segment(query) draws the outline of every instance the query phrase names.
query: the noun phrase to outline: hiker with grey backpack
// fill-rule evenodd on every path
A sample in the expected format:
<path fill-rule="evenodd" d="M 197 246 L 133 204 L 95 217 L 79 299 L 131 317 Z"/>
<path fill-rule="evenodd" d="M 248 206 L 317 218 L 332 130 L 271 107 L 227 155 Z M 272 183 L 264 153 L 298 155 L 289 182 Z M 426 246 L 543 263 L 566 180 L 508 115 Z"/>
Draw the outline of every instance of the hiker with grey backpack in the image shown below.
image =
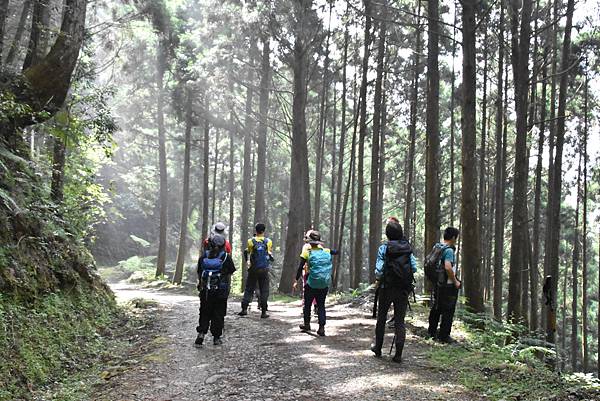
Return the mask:
<path fill-rule="evenodd" d="M 431 310 L 429 316 L 429 325 L 428 330 L 429 336 L 443 343 L 449 343 L 453 342 L 450 336 L 456 305 L 461 284 L 458 275 L 455 257 L 455 246 L 460 231 L 452 226 L 445 229 L 443 236 L 444 241 L 435 245 L 425 261 L 425 275 L 434 285 L 432 296 Z"/>
<path fill-rule="evenodd" d="M 417 270 L 412 248 L 409 242 L 404 236 L 402 226 L 396 221 L 388 220 L 385 231 L 388 241 L 379 247 L 375 270 L 375 274 L 379 289 L 379 296 L 376 327 L 375 332 L 375 342 L 370 348 L 376 357 L 381 357 L 384 338 L 387 315 L 392 303 L 394 308 L 395 347 L 396 351 L 392 361 L 401 364 L 406 334 L 405 317 L 409 302 L 409 295 L 414 289 L 414 274 Z"/>
<path fill-rule="evenodd" d="M 315 230 L 311 230 L 308 234 L 308 241 L 309 247 L 304 247 L 300 256 L 301 258 L 293 288 L 296 289 L 298 281 L 302 276 L 303 271 L 307 271 L 307 278 L 304 287 L 304 294 L 303 317 L 304 323 L 299 326 L 302 331 L 307 332 L 313 331 L 310 323 L 311 317 L 311 306 L 314 300 L 316 300 L 319 327 L 316 333 L 320 336 L 325 336 L 326 313 L 325 306 L 326 297 L 331 283 L 331 278 L 333 267 L 333 262 L 332 255 L 337 255 L 339 251 L 326 248 L 321 240 L 321 236 L 319 232 Z"/>

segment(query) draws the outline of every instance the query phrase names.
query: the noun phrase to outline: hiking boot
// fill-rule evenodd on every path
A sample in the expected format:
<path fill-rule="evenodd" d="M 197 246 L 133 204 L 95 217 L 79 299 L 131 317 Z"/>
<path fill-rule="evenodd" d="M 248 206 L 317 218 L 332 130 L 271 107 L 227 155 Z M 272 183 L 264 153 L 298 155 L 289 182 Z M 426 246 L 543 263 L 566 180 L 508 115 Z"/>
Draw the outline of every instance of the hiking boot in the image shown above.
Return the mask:
<path fill-rule="evenodd" d="M 325 326 L 323 325 L 319 325 L 319 329 L 317 330 L 317 334 L 322 337 L 325 336 Z"/>
<path fill-rule="evenodd" d="M 310 321 L 311 320 L 307 321 L 305 320 L 304 324 L 299 325 L 299 327 L 302 331 L 307 332 L 308 332 L 312 331 Z"/>
<path fill-rule="evenodd" d="M 261 318 L 268 318 L 269 316 L 266 311 L 266 309 L 263 309 L 261 314 Z"/>
<path fill-rule="evenodd" d="M 204 338 L 205 335 L 203 333 L 199 333 L 195 341 L 194 345 L 198 348 L 202 347 Z"/>
<path fill-rule="evenodd" d="M 381 347 L 378 347 L 374 344 L 372 344 L 370 349 L 374 354 L 375 357 L 380 358 L 381 358 L 382 354 Z"/>
<path fill-rule="evenodd" d="M 215 337 L 213 340 L 213 345 L 218 346 L 223 344 L 223 342 L 221 338 L 219 337 Z"/>
<path fill-rule="evenodd" d="M 392 360 L 394 363 L 398 363 L 398 364 L 402 363 L 402 356 L 398 354 L 396 354 L 392 359 Z"/>
<path fill-rule="evenodd" d="M 238 313 L 238 316 L 245 316 L 249 313 L 247 311 L 247 306 L 245 307 L 242 306 L 242 310 Z"/>
<path fill-rule="evenodd" d="M 439 341 L 440 343 L 447 344 L 452 344 L 456 342 L 457 341 L 450 337 L 445 337 L 447 338 L 440 338 Z"/>

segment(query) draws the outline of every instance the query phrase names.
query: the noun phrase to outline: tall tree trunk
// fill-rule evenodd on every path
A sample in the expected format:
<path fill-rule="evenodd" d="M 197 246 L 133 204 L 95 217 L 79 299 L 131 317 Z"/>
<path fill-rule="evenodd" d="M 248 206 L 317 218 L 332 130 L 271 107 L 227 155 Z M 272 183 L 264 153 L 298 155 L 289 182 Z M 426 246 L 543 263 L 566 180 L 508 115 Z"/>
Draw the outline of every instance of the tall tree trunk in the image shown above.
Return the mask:
<path fill-rule="evenodd" d="M 157 116 L 159 165 L 159 205 L 160 211 L 159 234 L 159 245 L 157 261 L 156 278 L 165 274 L 167 243 L 168 194 L 167 171 L 166 142 L 164 119 L 164 76 L 167 65 L 167 49 L 166 38 L 159 32 L 159 42 L 157 52 L 157 69 L 156 73 L 157 85 Z"/>
<path fill-rule="evenodd" d="M 588 228 L 587 224 L 588 200 L 588 183 L 587 179 L 588 153 L 588 104 L 589 78 L 587 72 L 587 61 L 586 63 L 586 70 L 584 94 L 584 124 L 583 147 L 583 228 L 582 235 L 583 239 L 582 260 L 582 323 L 583 359 L 583 372 L 587 373 L 589 369 L 589 354 L 587 333 L 588 331 L 588 287 L 589 283 L 588 276 L 588 245 L 587 232 Z"/>
<path fill-rule="evenodd" d="M 513 209 L 511 250 L 509 274 L 509 291 L 507 315 L 509 319 L 519 320 L 524 317 L 524 313 L 521 309 L 520 290 L 526 290 L 521 288 L 521 272 L 526 270 L 528 263 L 527 243 L 528 223 L 527 201 L 528 171 L 527 146 L 527 111 L 529 71 L 528 67 L 529 57 L 529 46 L 531 31 L 530 23 L 532 11 L 532 0 L 524 0 L 520 15 L 517 3 L 511 3 L 511 27 L 512 59 L 515 90 L 515 107 L 517 116 L 516 129 L 514 181 L 513 200 Z"/>
<path fill-rule="evenodd" d="M 6 25 L 7 17 L 9 6 L 9 0 L 0 0 L 0 71 L 4 70 L 3 69 L 3 62 L 4 58 L 3 56 L 5 48 L 4 44 L 5 44 L 4 40 L 6 31 Z"/>
<path fill-rule="evenodd" d="M 476 31 L 475 11 L 476 0 L 466 0 L 462 2 L 463 47 L 463 65 L 462 124 L 462 176 L 461 199 L 461 215 L 463 246 L 462 253 L 462 268 L 465 286 L 464 293 L 467 299 L 467 306 L 474 312 L 484 312 L 480 263 L 480 227 L 477 220 L 477 182 L 476 159 L 476 55 L 475 45 Z"/>
<path fill-rule="evenodd" d="M 457 8 L 455 5 L 454 10 L 454 15 L 453 19 L 454 25 L 452 29 L 453 33 L 452 38 L 452 59 L 451 82 L 450 107 L 450 225 L 454 227 L 455 221 L 455 210 L 456 206 L 455 187 L 455 113 L 455 102 L 456 98 L 455 94 L 456 84 L 455 63 L 457 47 L 456 33 L 458 24 L 458 15 Z"/>
<path fill-rule="evenodd" d="M 422 49 L 421 32 L 421 26 L 418 22 L 415 31 L 415 51 L 413 54 L 414 59 L 413 66 L 413 78 L 410 111 L 409 141 L 408 164 L 406 179 L 406 188 L 404 218 L 404 232 L 408 239 L 410 233 L 416 229 L 410 226 L 411 214 L 413 206 L 414 172 L 416 140 L 417 132 L 417 114 L 419 98 L 420 59 Z M 420 21 L 421 9 L 421 0 L 417 0 L 417 21 Z"/>
<path fill-rule="evenodd" d="M 565 121 L 566 103 L 570 61 L 571 41 L 571 35 L 574 6 L 574 0 L 568 0 L 566 15 L 567 19 L 564 34 L 561 65 L 561 72 L 558 99 L 558 107 L 556 121 L 555 153 L 554 158 L 552 180 L 549 195 L 549 209 L 551 207 L 548 231 L 550 236 L 547 240 L 546 260 L 552 276 L 557 276 L 559 266 L 560 218 L 562 183 L 562 162 L 565 128 Z M 549 329 L 547 334 L 549 342 L 554 342 L 555 336 Z M 553 289 L 553 294 L 556 294 L 556 285 Z"/>
<path fill-rule="evenodd" d="M 66 155 L 66 145 L 63 139 L 54 136 L 53 145 L 53 157 L 52 170 L 51 193 L 51 199 L 57 204 L 62 204 L 64 196 L 64 187 Z"/>
<path fill-rule="evenodd" d="M 295 272 L 298 251 L 302 246 L 302 240 L 305 229 L 309 227 L 311 218 L 307 139 L 306 127 L 307 69 L 311 46 L 306 36 L 308 32 L 307 22 L 312 6 L 312 0 L 299 0 L 294 7 L 297 18 L 295 30 L 295 35 L 293 67 L 294 83 L 293 105 L 292 142 L 288 227 L 285 244 L 285 251 L 283 263 L 283 269 L 279 286 L 279 291 L 283 293 L 290 293 L 292 288 L 292 281 Z"/>
<path fill-rule="evenodd" d="M 481 104 L 481 133 L 479 153 L 479 182 L 478 205 L 479 231 L 481 235 L 479 240 L 480 244 L 480 261 L 481 268 L 485 275 L 485 252 L 486 240 L 485 242 L 486 225 L 489 208 L 486 207 L 485 197 L 486 179 L 486 152 L 487 130 L 487 111 L 488 57 L 488 27 L 487 18 L 484 17 L 483 25 L 482 29 L 485 30 L 483 49 L 484 66 L 483 67 L 483 92 Z"/>
<path fill-rule="evenodd" d="M 428 252 L 439 239 L 440 213 L 440 182 L 439 175 L 440 167 L 439 163 L 440 153 L 439 110 L 439 34 L 441 30 L 439 20 L 439 0 L 429 0 L 428 5 L 428 42 L 427 65 L 427 94 L 426 117 L 426 168 L 425 177 L 426 181 L 425 188 L 425 232 L 424 251 Z M 431 291 L 431 283 L 425 279 L 425 291 Z"/>
<path fill-rule="evenodd" d="M 340 219 L 340 213 L 342 201 L 342 194 L 343 172 L 347 130 L 346 123 L 347 93 L 347 68 L 348 50 L 349 34 L 347 26 L 344 33 L 343 65 L 342 70 L 342 90 L 341 123 L 341 129 L 339 149 L 339 157 L 336 190 L 337 188 L 335 211 L 335 233 L 334 235 L 335 245 L 342 249 L 343 229 L 340 224 L 345 220 Z M 334 266 L 332 278 L 332 285 L 334 289 L 337 289 L 339 278 L 339 269 L 342 257 L 334 258 Z M 349 183 L 347 183 L 344 201 L 344 207 L 347 203 Z"/>
<path fill-rule="evenodd" d="M 203 203 L 202 212 L 202 227 L 201 231 L 202 239 L 207 238 L 209 226 L 209 190 L 210 168 L 209 162 L 210 148 L 209 137 L 210 133 L 209 108 L 208 93 L 205 93 L 204 105 L 206 110 L 205 119 L 203 143 L 203 188 L 202 205 Z"/>
<path fill-rule="evenodd" d="M 252 107 L 254 91 L 253 90 L 253 70 L 252 66 L 254 59 L 252 52 L 250 53 L 250 66 L 247 72 L 247 79 L 248 83 L 246 96 L 245 111 L 244 144 L 243 152 L 242 193 L 241 227 L 240 232 L 240 238 L 241 244 L 240 249 L 243 255 L 247 241 L 251 234 L 249 227 L 249 220 L 251 197 L 251 177 L 252 173 L 251 169 L 252 135 L 254 127 L 254 121 L 252 115 Z M 241 291 L 245 288 L 247 273 L 247 264 L 242 262 L 242 270 Z"/>
<path fill-rule="evenodd" d="M 381 136 L 381 121 L 384 117 L 382 113 L 382 89 L 385 49 L 386 24 L 382 21 L 380 24 L 379 41 L 378 46 L 376 79 L 374 97 L 374 110 L 372 136 L 371 165 L 370 194 L 369 221 L 368 254 L 368 259 L 369 283 L 375 282 L 375 275 L 374 268 L 381 239 L 382 218 L 379 214 L 379 180 Z"/>
<path fill-rule="evenodd" d="M 577 371 L 578 355 L 578 345 L 579 347 L 578 337 L 578 271 L 580 251 L 580 242 L 579 222 L 581 198 L 581 167 L 582 159 L 581 152 L 578 160 L 577 181 L 577 191 L 575 217 L 574 235 L 572 261 L 572 305 L 571 328 L 571 364 L 573 372 Z"/>
<path fill-rule="evenodd" d="M 266 34 L 263 38 L 263 44 L 261 68 L 260 94 L 259 103 L 259 122 L 257 144 L 257 167 L 256 180 L 255 203 L 255 212 L 254 219 L 256 223 L 265 221 L 266 214 L 265 191 L 266 163 L 266 148 L 267 126 L 269 103 L 269 87 L 271 79 L 270 52 L 270 39 Z"/>
<path fill-rule="evenodd" d="M 540 235 L 541 213 L 542 172 L 543 166 L 544 139 L 545 133 L 546 106 L 547 96 L 547 68 L 545 65 L 542 70 L 542 90 L 540 106 L 540 118 L 537 161 L 535 173 L 534 215 L 533 223 L 532 256 L 532 266 L 530 267 L 533 271 L 531 277 L 531 317 L 530 326 L 532 330 L 536 330 L 540 328 L 539 317 L 538 271 L 540 260 Z M 545 47 L 543 60 L 546 60 L 547 50 Z"/>
<path fill-rule="evenodd" d="M 235 155 L 234 130 L 229 130 L 230 137 L 229 138 L 229 206 L 229 230 L 228 237 L 230 244 L 233 244 L 234 217 L 235 195 Z M 230 121 L 233 123 L 235 119 L 233 107 L 230 111 Z M 233 86 L 232 88 L 232 94 L 233 92 Z"/>
<path fill-rule="evenodd" d="M 364 148 L 367 130 L 367 105 L 366 100 L 367 96 L 369 57 L 370 57 L 371 27 L 371 7 L 370 0 L 364 0 L 365 12 L 364 49 L 362 64 L 362 77 L 360 91 L 360 121 L 358 147 L 357 186 L 356 213 L 356 231 L 354 247 L 354 263 L 355 273 L 353 276 L 352 288 L 358 288 L 361 280 L 363 265 L 364 225 L 364 191 L 365 187 L 364 180 Z"/>
<path fill-rule="evenodd" d="M 331 24 L 331 16 L 333 4 L 330 4 L 329 19 L 329 24 L 326 43 L 322 82 L 322 86 L 320 95 L 319 126 L 316 153 L 315 190 L 314 211 L 313 228 L 319 231 L 321 216 L 321 200 L 323 176 L 324 155 L 326 131 L 328 107 L 329 80 L 329 65 L 330 61 L 329 54 L 329 47 L 331 32 L 330 26 Z"/>
<path fill-rule="evenodd" d="M 189 214 L 190 198 L 190 176 L 191 154 L 192 111 L 192 93 L 190 89 L 186 88 L 186 95 L 185 138 L 183 180 L 182 203 L 180 226 L 179 244 L 176 262 L 175 273 L 173 280 L 174 284 L 181 284 L 183 276 L 183 271 L 187 250 L 187 230 Z"/>
<path fill-rule="evenodd" d="M 10 47 L 8 51 L 5 64 L 8 68 L 12 68 L 14 63 L 15 58 L 20 47 L 23 35 L 25 31 L 26 25 L 31 9 L 32 0 L 24 0 L 23 5 L 18 25 Z"/>
<path fill-rule="evenodd" d="M 50 19 L 49 0 L 34 0 L 32 23 L 30 33 L 30 38 L 26 55 L 23 66 L 23 70 L 25 70 L 33 65 L 37 64 L 45 55 L 47 50 Z"/>
<path fill-rule="evenodd" d="M 550 305 L 544 304 L 545 312 L 543 315 L 545 323 L 547 341 L 554 342 L 556 327 L 556 322 L 551 320 L 556 318 L 556 314 L 558 298 L 558 271 L 553 271 L 550 259 L 553 217 L 552 219 L 554 197 L 551 193 L 553 186 L 554 162 L 556 135 L 556 108 L 557 86 L 557 75 L 559 55 L 558 44 L 559 18 L 560 0 L 553 0 L 553 11 L 549 23 L 552 28 L 549 32 L 552 51 L 550 102 L 549 135 L 548 141 L 549 145 L 548 160 L 547 202 L 546 211 L 546 232 L 544 244 L 544 275 L 556 277 L 554 284 L 551 290 L 553 294 L 555 305 Z"/>
<path fill-rule="evenodd" d="M 501 322 L 502 318 L 503 286 L 503 268 L 504 236 L 504 206 L 505 190 L 504 181 L 505 161 L 503 158 L 503 132 L 504 120 L 503 87 L 504 79 L 503 75 L 504 63 L 504 2 L 500 1 L 500 15 L 498 40 L 499 46 L 498 57 L 497 83 L 495 128 L 496 158 L 494 173 L 495 179 L 495 199 L 496 207 L 495 211 L 494 244 L 494 274 L 493 297 L 493 310 L 495 319 Z"/>
<path fill-rule="evenodd" d="M 217 175 L 219 167 L 220 157 L 219 147 L 218 145 L 220 141 L 220 130 L 216 130 L 214 145 L 214 163 L 212 184 L 211 207 L 210 222 L 211 225 L 215 223 L 215 220 L 218 216 L 215 215 L 215 207 L 217 196 L 216 197 L 217 191 Z"/>

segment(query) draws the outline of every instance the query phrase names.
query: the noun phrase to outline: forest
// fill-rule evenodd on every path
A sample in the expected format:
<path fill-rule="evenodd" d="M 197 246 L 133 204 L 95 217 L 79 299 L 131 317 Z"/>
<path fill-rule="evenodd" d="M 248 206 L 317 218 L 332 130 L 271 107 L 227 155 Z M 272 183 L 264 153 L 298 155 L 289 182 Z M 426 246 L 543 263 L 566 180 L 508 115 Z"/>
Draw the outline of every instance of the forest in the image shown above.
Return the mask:
<path fill-rule="evenodd" d="M 114 281 L 177 292 L 196 288 L 198 256 L 215 223 L 224 222 L 237 272 L 232 275 L 231 297 L 237 300 L 226 319 L 226 330 L 234 331 L 238 321 L 230 319 L 249 276 L 243 253 L 257 223 L 265 223 L 274 259 L 269 275 L 273 303 L 299 299 L 293 284 L 307 229 L 318 230 L 325 245 L 335 250 L 329 295 L 340 302 L 372 302 L 376 264 L 388 217 L 397 217 L 417 261 L 415 300 L 425 308 L 433 288 L 423 271 L 425 258 L 448 226 L 460 230 L 455 254 L 461 285 L 457 315 L 476 334 L 463 336 L 473 350 L 486 341 L 501 355 L 493 369 L 503 372 L 509 362 L 533 367 L 510 393 L 493 394 L 483 383 L 460 383 L 482 398 L 435 398 L 431 399 L 555 400 L 592 399 L 599 394 L 558 396 L 564 379 L 600 391 L 600 39 L 600 3 L 596 0 L 276 0 L 0 0 L 0 358 L 0 399 L 117 399 L 112 397 L 54 398 L 41 391 L 107 350 L 102 338 L 142 324 L 144 316 L 125 317 Z M 542 370 L 556 398 L 533 392 Z M 523 362 L 514 347 L 505 355 L 508 345 L 517 343 L 542 362 Z M 453 361 L 429 353 L 430 343 L 418 346 L 434 360 Z M 292 396 L 288 399 L 344 399 L 342 385 L 338 398 Z M 39 330 L 46 320 L 57 322 L 50 330 Z M 81 353 L 76 343 L 91 344 Z M 416 305 L 412 317 L 425 313 Z"/>

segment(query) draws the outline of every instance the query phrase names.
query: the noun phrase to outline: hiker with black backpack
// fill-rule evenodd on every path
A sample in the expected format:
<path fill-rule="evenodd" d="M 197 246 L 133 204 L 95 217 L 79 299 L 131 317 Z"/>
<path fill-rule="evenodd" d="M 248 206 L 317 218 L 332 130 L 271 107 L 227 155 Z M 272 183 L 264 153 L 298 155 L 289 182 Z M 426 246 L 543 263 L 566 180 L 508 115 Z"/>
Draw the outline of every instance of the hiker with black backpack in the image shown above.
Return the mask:
<path fill-rule="evenodd" d="M 293 284 L 293 289 L 296 289 L 298 281 L 302 276 L 304 270 L 308 274 L 304 285 L 303 324 L 299 326 L 302 331 L 308 332 L 312 331 L 310 322 L 311 316 L 311 305 L 316 299 L 319 328 L 316 333 L 320 336 L 325 336 L 326 315 L 325 302 L 330 284 L 333 267 L 332 255 L 338 254 L 338 250 L 333 250 L 326 248 L 321 240 L 321 235 L 317 230 L 312 230 L 307 233 L 309 247 L 303 247 L 300 257 L 300 263 L 297 271 L 296 278 Z"/>
<path fill-rule="evenodd" d="M 266 227 L 262 222 L 255 225 L 255 236 L 247 241 L 247 248 L 244 252 L 244 256 L 245 262 L 249 264 L 248 273 L 243 299 L 241 305 L 242 309 L 237 315 L 246 317 L 248 308 L 257 286 L 260 292 L 259 298 L 259 302 L 261 310 L 261 318 L 268 318 L 267 310 L 268 306 L 267 303 L 269 295 L 269 275 L 270 263 L 275 260 L 272 255 L 272 249 L 273 245 L 271 240 L 265 236 Z"/>
<path fill-rule="evenodd" d="M 432 302 L 431 309 L 429 316 L 429 326 L 428 330 L 429 336 L 438 340 L 443 343 L 448 343 L 452 342 L 450 335 L 459 291 L 461 283 L 457 276 L 457 268 L 455 260 L 455 246 L 460 231 L 452 226 L 445 229 L 443 236 L 444 241 L 435 245 L 425 261 L 425 275 L 433 284 Z"/>
<path fill-rule="evenodd" d="M 203 252 L 209 249 L 209 243 L 211 239 L 214 235 L 220 235 L 226 238 L 226 226 L 223 222 L 218 222 L 212 226 L 211 231 L 209 235 L 202 243 L 202 252 Z M 232 251 L 232 247 L 229 241 L 225 238 L 225 245 L 224 250 L 231 255 Z"/>
<path fill-rule="evenodd" d="M 221 337 L 223 333 L 224 323 L 227 307 L 227 300 L 229 295 L 231 283 L 231 276 L 236 270 L 231 255 L 225 251 L 226 240 L 223 236 L 216 234 L 212 236 L 207 244 L 207 248 L 200 257 L 198 263 L 198 272 L 199 282 L 198 287 L 200 300 L 199 323 L 196 329 L 198 334 L 195 343 L 195 347 L 202 347 L 205 336 L 209 330 L 213 336 L 213 341 L 214 345 L 222 345 Z"/>
<path fill-rule="evenodd" d="M 388 241 L 379 247 L 375 270 L 375 275 L 380 289 L 375 334 L 375 342 L 370 348 L 376 357 L 381 357 L 384 338 L 387 314 L 392 304 L 394 305 L 395 346 L 396 350 L 395 355 L 392 360 L 397 363 L 401 363 L 406 334 L 405 317 L 408 306 L 410 293 L 414 290 L 414 274 L 417 270 L 416 262 L 411 245 L 404 236 L 402 226 L 393 220 L 388 220 L 385 231 Z"/>

